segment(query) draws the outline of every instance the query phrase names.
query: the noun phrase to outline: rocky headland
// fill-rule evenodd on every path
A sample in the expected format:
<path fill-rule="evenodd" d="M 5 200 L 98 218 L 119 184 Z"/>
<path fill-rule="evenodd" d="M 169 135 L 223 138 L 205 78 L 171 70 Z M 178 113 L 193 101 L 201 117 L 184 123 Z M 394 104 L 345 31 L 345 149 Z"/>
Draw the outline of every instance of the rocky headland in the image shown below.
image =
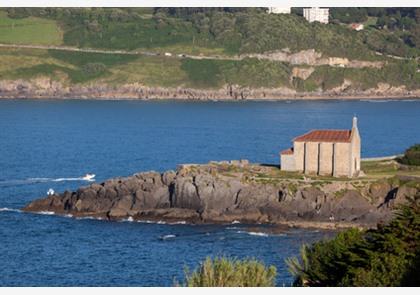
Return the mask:
<path fill-rule="evenodd" d="M 404 177 L 378 180 L 366 178 L 356 179 L 311 178 L 293 173 L 284 173 L 274 166 L 250 164 L 245 160 L 240 161 L 212 162 L 200 165 L 179 165 L 177 171 L 167 171 L 163 173 L 152 171 L 135 174 L 129 177 L 109 179 L 101 183 L 94 183 L 76 190 L 52 195 L 33 201 L 21 210 L 28 212 L 51 212 L 79 217 L 91 217 L 112 220 L 183 222 L 194 224 L 207 223 L 219 223 L 224 224 L 236 222 L 252 224 L 268 224 L 298 227 L 332 229 L 354 227 L 371 228 L 392 218 L 398 205 L 406 202 L 406 198 L 420 193 L 420 180 Z"/>

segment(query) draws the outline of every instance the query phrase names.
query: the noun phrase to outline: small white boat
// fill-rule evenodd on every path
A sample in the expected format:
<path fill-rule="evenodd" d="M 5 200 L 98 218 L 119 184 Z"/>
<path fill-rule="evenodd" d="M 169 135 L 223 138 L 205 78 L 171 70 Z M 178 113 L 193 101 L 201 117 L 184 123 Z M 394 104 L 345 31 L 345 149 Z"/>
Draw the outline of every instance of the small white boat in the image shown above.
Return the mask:
<path fill-rule="evenodd" d="M 84 180 L 93 180 L 96 175 L 94 174 L 86 174 L 81 178 Z"/>

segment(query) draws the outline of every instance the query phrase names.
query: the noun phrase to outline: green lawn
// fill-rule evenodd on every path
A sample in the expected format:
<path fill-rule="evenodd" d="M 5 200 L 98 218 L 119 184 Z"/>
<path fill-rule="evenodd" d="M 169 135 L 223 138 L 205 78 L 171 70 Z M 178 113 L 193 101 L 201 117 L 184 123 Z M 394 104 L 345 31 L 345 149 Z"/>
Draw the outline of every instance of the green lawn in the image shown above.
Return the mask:
<path fill-rule="evenodd" d="M 31 17 L 23 19 L 10 19 L 4 11 L 0 11 L 0 43 L 8 43 L 31 44 L 58 45 L 62 44 L 62 33 L 56 21 Z"/>

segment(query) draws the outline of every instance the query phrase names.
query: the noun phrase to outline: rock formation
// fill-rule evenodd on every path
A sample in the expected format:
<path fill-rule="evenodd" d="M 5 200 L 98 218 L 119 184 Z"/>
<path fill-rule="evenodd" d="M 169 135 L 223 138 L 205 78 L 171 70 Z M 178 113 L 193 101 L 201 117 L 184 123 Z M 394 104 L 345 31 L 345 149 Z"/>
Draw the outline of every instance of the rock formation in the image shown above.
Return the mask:
<path fill-rule="evenodd" d="M 232 161 L 230 162 L 213 162 L 203 165 L 180 165 L 177 171 L 168 171 L 161 173 L 151 171 L 122 178 L 116 178 L 82 187 L 73 192 L 67 191 L 33 201 L 21 210 L 28 212 L 36 212 L 51 211 L 57 214 L 70 214 L 76 217 L 95 217 L 113 220 L 125 219 L 172 222 L 183 221 L 191 223 L 230 223 L 237 221 L 244 223 L 262 223 L 306 227 L 333 228 L 358 226 L 363 227 L 374 227 L 378 222 L 387 220 L 393 216 L 394 208 L 400 203 L 405 203 L 405 197 L 420 194 L 420 186 L 391 185 L 387 181 L 359 180 L 336 180 L 326 181 L 312 180 L 305 177 L 285 179 L 279 176 L 278 168 L 251 164 L 246 161 Z"/>

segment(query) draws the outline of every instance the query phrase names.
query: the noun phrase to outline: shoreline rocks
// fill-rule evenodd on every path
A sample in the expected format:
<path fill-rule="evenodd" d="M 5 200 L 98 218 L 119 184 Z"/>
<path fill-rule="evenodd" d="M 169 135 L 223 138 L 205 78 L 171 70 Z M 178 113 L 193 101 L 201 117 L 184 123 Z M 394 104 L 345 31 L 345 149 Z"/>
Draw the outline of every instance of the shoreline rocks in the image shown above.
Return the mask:
<path fill-rule="evenodd" d="M 161 100 L 204 100 L 241 101 L 254 100 L 261 101 L 292 100 L 344 99 L 416 99 L 420 98 L 420 90 L 407 90 L 404 86 L 396 87 L 383 83 L 379 83 L 376 88 L 360 91 L 355 90 L 347 92 L 342 91 L 348 88 L 350 82 L 346 81 L 340 86 L 330 90 L 326 91 L 317 90 L 312 92 L 298 92 L 292 89 L 284 87 L 278 88 L 268 88 L 254 89 L 246 87 L 241 87 L 237 85 L 227 85 L 223 88 L 219 89 L 211 89 L 205 90 L 185 88 L 173 88 L 151 87 L 138 84 L 138 83 L 121 85 L 113 87 L 105 84 L 83 85 L 73 85 L 66 87 L 61 82 L 55 81 L 49 78 L 38 78 L 33 81 L 19 80 L 0 80 L 0 99 L 72 99 L 76 98 L 83 99 L 107 99 L 111 100 L 120 99 Z"/>
<path fill-rule="evenodd" d="M 369 180 L 361 181 L 354 180 L 342 181 L 309 181 L 305 179 L 285 179 L 273 176 L 278 168 L 251 164 L 246 161 L 233 161 L 229 162 L 212 162 L 202 165 L 180 165 L 178 171 L 168 171 L 161 173 L 150 171 L 123 178 L 116 178 L 82 187 L 72 192 L 68 190 L 60 194 L 56 194 L 35 200 L 23 208 L 23 212 L 43 212 L 47 211 L 62 215 L 71 215 L 75 217 L 95 217 L 113 221 L 122 220 L 165 222 L 184 222 L 192 224 L 212 223 L 217 224 L 230 224 L 238 222 L 249 224 L 265 224 L 303 228 L 336 229 L 352 227 L 370 228 L 393 217 L 395 204 L 404 203 L 405 197 L 420 193 L 420 188 L 404 187 L 394 187 L 386 181 Z M 268 177 L 260 177 L 262 173 Z"/>

